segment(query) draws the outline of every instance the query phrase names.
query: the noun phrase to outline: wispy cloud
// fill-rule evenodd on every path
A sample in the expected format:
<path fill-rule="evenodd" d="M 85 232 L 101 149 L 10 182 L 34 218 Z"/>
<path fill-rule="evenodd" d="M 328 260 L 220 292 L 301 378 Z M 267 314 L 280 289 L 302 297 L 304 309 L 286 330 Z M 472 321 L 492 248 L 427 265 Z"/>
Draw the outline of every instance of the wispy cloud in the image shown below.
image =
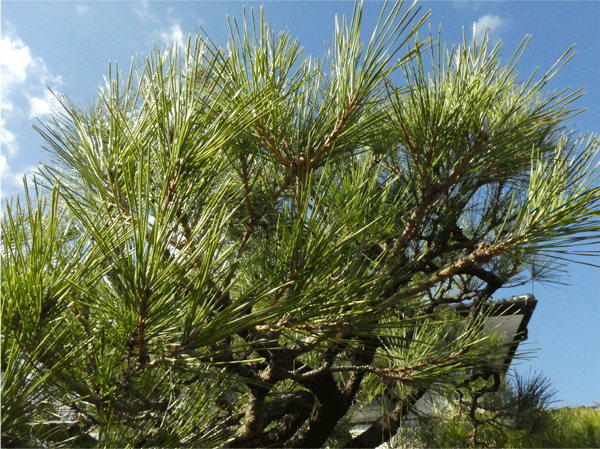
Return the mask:
<path fill-rule="evenodd" d="M 28 184 L 32 181 L 34 176 L 39 173 L 39 166 L 30 166 L 25 169 L 16 171 L 12 170 L 8 164 L 7 159 L 4 155 L 0 155 L 0 178 L 2 181 L 2 188 L 0 191 L 0 195 L 3 199 L 7 194 L 10 195 L 11 191 L 15 192 L 18 188 L 22 187 L 23 177 L 26 177 Z M 9 188 L 4 188 L 7 184 Z"/>
<path fill-rule="evenodd" d="M 133 6 L 132 5 L 132 10 L 140 21 L 144 23 L 158 23 L 160 22 L 158 18 L 150 9 L 150 5 L 148 0 L 142 0 Z"/>
<path fill-rule="evenodd" d="M 498 0 L 453 0 L 452 3 L 453 8 L 460 11 L 467 10 L 474 11 L 474 12 L 478 11 L 481 7 L 485 7 L 487 2 L 494 2 Z"/>
<path fill-rule="evenodd" d="M 7 107 L 5 108 L 3 104 L 2 113 L 2 118 L 0 118 L 0 138 L 2 153 L 12 155 L 16 154 L 18 150 L 18 146 L 16 136 L 13 132 L 9 131 L 6 127 L 6 112 L 10 112 L 11 108 Z"/>
<path fill-rule="evenodd" d="M 186 37 L 183 32 L 181 19 L 173 7 L 169 7 L 161 14 L 157 13 L 153 8 L 154 5 L 146 0 L 143 0 L 132 6 L 132 10 L 139 21 L 146 25 L 155 25 L 149 34 L 149 38 L 158 43 L 171 47 L 175 47 L 186 43 Z"/>
<path fill-rule="evenodd" d="M 87 5 L 77 5 L 76 8 L 76 13 L 78 16 L 82 16 L 86 14 L 88 12 L 89 8 Z"/>
<path fill-rule="evenodd" d="M 490 43 L 493 45 L 500 40 L 500 31 L 506 25 L 506 21 L 499 16 L 487 14 L 478 19 L 473 26 L 473 31 L 477 42 L 480 42 L 487 30 L 489 33 Z"/>
<path fill-rule="evenodd" d="M 42 115 L 47 114 L 51 111 L 39 107 L 42 102 L 51 102 L 47 86 L 55 88 L 62 86 L 63 82 L 61 77 L 53 75 L 42 58 L 33 56 L 29 47 L 11 31 L 7 34 L 0 36 L 0 60 L 2 75 L 1 81 L 2 93 L 1 109 L 10 117 L 12 112 L 16 112 L 13 103 L 19 96 L 27 98 L 31 107 L 30 116 L 37 110 Z"/>
<path fill-rule="evenodd" d="M 13 184 L 20 184 L 20 180 L 24 174 L 32 171 L 34 167 L 16 171 L 10 168 L 10 158 L 19 153 L 18 135 L 8 128 L 8 123 L 14 119 L 41 117 L 59 109 L 60 105 L 48 89 L 48 85 L 56 91 L 63 85 L 62 77 L 53 75 L 42 58 L 34 56 L 30 48 L 16 35 L 12 24 L 8 23 L 5 27 L 8 31 L 0 36 L 0 69 L 2 73 L 1 82 L 2 95 L 0 105 L 1 114 L 0 125 L 0 142 L 2 142 L 2 154 L 0 158 L 0 175 L 4 183 Z"/>
<path fill-rule="evenodd" d="M 51 91 L 47 90 L 40 96 L 27 96 L 30 107 L 29 116 L 30 118 L 34 118 L 50 114 L 51 112 L 59 110 L 61 107 L 60 103 Z"/>
<path fill-rule="evenodd" d="M 177 20 L 173 19 L 169 27 L 159 32 L 158 36 L 163 43 L 174 47 L 179 46 L 184 44 L 184 35 L 181 27 L 181 23 Z"/>
<path fill-rule="evenodd" d="M 40 166 L 30 166 L 23 169 L 15 170 L 10 167 L 7 158 L 4 154 L 0 154 L 0 177 L 1 181 L 0 188 L 0 198 L 4 201 L 12 194 L 16 193 L 23 187 L 23 178 L 25 177 L 30 186 L 35 175 L 40 173 Z"/>

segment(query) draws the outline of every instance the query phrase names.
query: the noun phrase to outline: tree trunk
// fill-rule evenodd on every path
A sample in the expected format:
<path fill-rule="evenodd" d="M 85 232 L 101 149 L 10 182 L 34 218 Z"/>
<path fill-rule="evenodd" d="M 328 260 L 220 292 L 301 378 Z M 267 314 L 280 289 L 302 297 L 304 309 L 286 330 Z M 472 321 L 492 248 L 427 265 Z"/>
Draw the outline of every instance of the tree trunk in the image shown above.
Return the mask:
<path fill-rule="evenodd" d="M 398 403 L 391 414 L 381 417 L 371 425 L 371 427 L 350 441 L 345 447 L 348 448 L 373 448 L 378 446 L 387 441 L 396 434 L 403 419 L 407 414 L 410 408 L 427 392 L 427 388 L 413 389 L 406 398 Z"/>

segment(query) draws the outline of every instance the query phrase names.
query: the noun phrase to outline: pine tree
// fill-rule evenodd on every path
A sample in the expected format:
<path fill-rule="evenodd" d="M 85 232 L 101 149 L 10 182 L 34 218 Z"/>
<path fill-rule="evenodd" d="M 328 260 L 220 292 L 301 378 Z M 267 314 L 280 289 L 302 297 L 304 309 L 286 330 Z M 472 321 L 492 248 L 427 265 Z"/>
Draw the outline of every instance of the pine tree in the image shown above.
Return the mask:
<path fill-rule="evenodd" d="M 231 39 L 226 50 L 199 36 L 184 49 L 157 51 L 125 77 L 115 67 L 92 107 L 81 108 L 59 95 L 64 111 L 38 129 L 56 163 L 27 185 L 25 195 L 7 204 L 2 223 L 2 446 L 153 447 L 316 447 L 331 443 L 362 447 L 375 446 L 392 437 L 409 408 L 428 390 L 451 388 L 494 359 L 499 344 L 479 334 L 481 307 L 501 286 L 521 281 L 531 260 L 573 258 L 572 246 L 597 242 L 600 229 L 600 189 L 592 163 L 600 148 L 598 137 L 577 137 L 565 128 L 580 90 L 546 94 L 543 87 L 572 54 L 567 54 L 539 80 L 520 81 L 515 66 L 527 42 L 505 66 L 499 60 L 500 45 L 490 50 L 487 39 L 448 49 L 416 35 L 428 15 L 399 3 L 384 10 L 368 42 L 360 39 L 362 7 L 336 25 L 332 46 L 322 59 L 306 58 L 287 32 L 276 35 L 260 15 L 230 22 Z M 353 438 L 346 431 L 352 406 L 381 396 L 390 404 L 366 432 Z M 460 328 L 450 305 L 472 301 L 473 319 Z M 430 54 L 432 69 L 423 60 Z"/>

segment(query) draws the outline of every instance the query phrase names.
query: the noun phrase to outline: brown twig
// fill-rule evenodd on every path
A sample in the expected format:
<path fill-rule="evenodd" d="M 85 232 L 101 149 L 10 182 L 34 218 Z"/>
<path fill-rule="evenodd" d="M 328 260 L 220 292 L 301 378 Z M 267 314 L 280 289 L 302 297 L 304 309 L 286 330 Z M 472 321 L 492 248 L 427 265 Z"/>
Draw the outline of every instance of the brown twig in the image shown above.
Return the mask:
<path fill-rule="evenodd" d="M 272 156 L 274 157 L 275 161 L 289 169 L 292 168 L 292 162 L 288 160 L 284 157 L 279 149 L 277 144 L 272 136 L 268 133 L 267 133 L 262 124 L 261 120 L 258 117 L 255 121 L 255 125 L 259 133 L 267 147 L 271 152 Z"/>
<path fill-rule="evenodd" d="M 485 263 L 506 251 L 507 244 L 504 242 L 499 242 L 493 245 L 490 245 L 482 242 L 478 244 L 474 250 L 467 256 L 458 260 L 448 267 L 441 270 L 436 274 L 425 281 L 407 289 L 399 292 L 391 296 L 387 301 L 396 301 L 405 298 L 411 297 L 433 287 L 437 283 L 441 282 L 450 277 L 460 273 L 478 263 Z"/>
<path fill-rule="evenodd" d="M 309 168 L 314 169 L 323 157 L 331 148 L 336 139 L 343 130 L 347 122 L 354 110 L 358 102 L 358 97 L 351 96 L 345 107 L 341 117 L 338 117 L 331 133 L 327 135 L 323 143 L 312 159 L 310 161 Z"/>

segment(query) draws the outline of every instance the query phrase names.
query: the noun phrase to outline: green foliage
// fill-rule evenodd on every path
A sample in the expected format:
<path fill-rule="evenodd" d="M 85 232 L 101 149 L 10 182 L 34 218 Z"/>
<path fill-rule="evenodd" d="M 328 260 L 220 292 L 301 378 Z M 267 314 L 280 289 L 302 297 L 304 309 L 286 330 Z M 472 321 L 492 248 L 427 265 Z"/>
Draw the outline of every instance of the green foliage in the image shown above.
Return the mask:
<path fill-rule="evenodd" d="M 583 448 L 595 448 L 600 446 L 600 411 L 596 408 L 576 408 L 574 409 L 560 409 L 552 412 L 551 417 L 553 424 L 549 430 L 531 441 L 530 447 Z"/>
<path fill-rule="evenodd" d="M 25 195 L 7 204 L 2 223 L 2 445 L 130 447 L 163 446 L 320 446 L 327 443 L 373 446 L 390 438 L 410 407 L 428 390 L 448 393 L 499 357 L 500 342 L 481 334 L 482 303 L 504 285 L 520 278 L 530 261 L 550 257 L 572 258 L 571 246 L 597 242 L 600 229 L 600 189 L 592 162 L 600 147 L 597 137 L 577 138 L 565 131 L 565 120 L 578 111 L 571 106 L 580 91 L 546 95 L 543 88 L 556 69 L 536 80 L 518 81 L 515 56 L 506 67 L 499 64 L 499 46 L 488 52 L 488 40 L 447 50 L 416 36 L 428 15 L 400 3 L 384 8 L 376 29 L 364 44 L 360 30 L 362 7 L 358 3 L 350 20 L 337 21 L 330 51 L 323 59 L 306 58 L 286 32 L 276 36 L 261 15 L 230 22 L 231 39 L 226 51 L 199 36 L 184 49 L 155 50 L 144 64 L 124 77 L 115 66 L 92 107 L 84 109 L 59 96 L 64 110 L 38 129 L 56 162 L 25 188 Z M 346 431 L 353 402 L 383 396 L 387 405 L 370 430 L 350 441 Z M 473 301 L 472 315 L 461 324 L 449 305 Z M 423 59 L 429 50 L 434 72 L 427 75 Z"/>
<path fill-rule="evenodd" d="M 476 408 L 472 409 L 473 402 L 468 399 L 456 403 L 455 396 L 449 395 L 445 401 L 438 400 L 432 412 L 420 415 L 418 427 L 407 425 L 400 433 L 403 444 L 411 440 L 410 447 L 505 447 L 509 448 L 558 447 L 571 448 L 598 447 L 598 438 L 600 430 L 600 414 L 597 408 L 551 409 L 556 393 L 552 388 L 552 384 L 544 375 L 532 373 L 526 376 L 517 374 L 506 378 L 498 392 L 486 393 L 476 404 Z M 476 391 L 477 385 L 471 384 L 471 390 Z"/>

